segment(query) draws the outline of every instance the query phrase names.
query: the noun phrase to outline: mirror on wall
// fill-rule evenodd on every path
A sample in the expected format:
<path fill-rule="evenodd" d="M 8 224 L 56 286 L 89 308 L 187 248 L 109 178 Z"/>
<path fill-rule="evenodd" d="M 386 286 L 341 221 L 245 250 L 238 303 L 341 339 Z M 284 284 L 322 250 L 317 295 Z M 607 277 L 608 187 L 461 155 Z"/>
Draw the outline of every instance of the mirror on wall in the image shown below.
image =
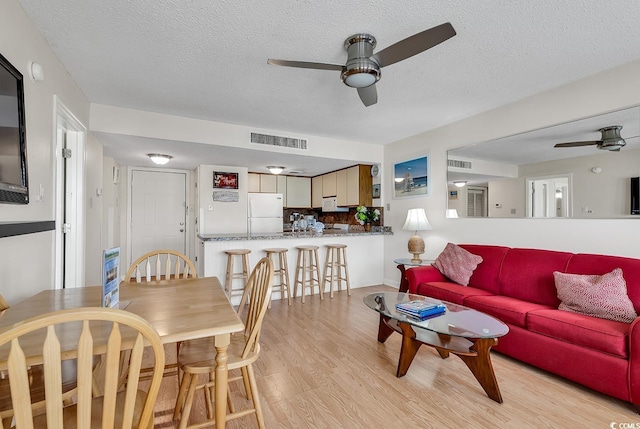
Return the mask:
<path fill-rule="evenodd" d="M 640 177 L 640 107 L 634 107 L 525 133 L 455 149 L 448 151 L 447 185 L 448 189 L 448 211 L 455 211 L 458 217 L 504 218 L 640 218 L 631 214 L 631 177 Z M 619 134 L 623 142 L 601 129 L 620 125 Z"/>

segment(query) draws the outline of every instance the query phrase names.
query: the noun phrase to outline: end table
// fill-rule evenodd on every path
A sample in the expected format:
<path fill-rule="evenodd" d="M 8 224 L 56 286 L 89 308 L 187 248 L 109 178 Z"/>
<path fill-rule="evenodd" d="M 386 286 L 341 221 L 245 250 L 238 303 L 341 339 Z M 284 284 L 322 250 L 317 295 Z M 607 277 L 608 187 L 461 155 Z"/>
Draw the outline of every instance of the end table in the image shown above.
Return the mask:
<path fill-rule="evenodd" d="M 399 292 L 407 293 L 408 289 L 408 281 L 405 275 L 406 267 L 412 268 L 411 267 L 431 265 L 435 260 L 423 260 L 419 263 L 413 262 L 411 258 L 397 258 L 399 259 L 394 259 L 394 263 L 398 264 L 397 267 L 401 273 L 401 279 L 399 288 Z"/>

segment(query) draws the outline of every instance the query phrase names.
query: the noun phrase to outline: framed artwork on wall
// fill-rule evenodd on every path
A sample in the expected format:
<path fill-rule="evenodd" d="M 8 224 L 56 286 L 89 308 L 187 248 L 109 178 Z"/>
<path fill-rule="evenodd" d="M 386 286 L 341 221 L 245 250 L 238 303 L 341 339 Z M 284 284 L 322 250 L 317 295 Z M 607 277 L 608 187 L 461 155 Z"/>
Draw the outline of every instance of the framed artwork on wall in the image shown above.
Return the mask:
<path fill-rule="evenodd" d="M 427 155 L 422 157 L 394 164 L 393 174 L 394 186 L 394 199 L 421 196 L 429 196 L 430 192 L 429 173 L 429 156 Z"/>
<path fill-rule="evenodd" d="M 213 188 L 220 189 L 238 189 L 238 173 L 220 172 L 213 172 Z"/>

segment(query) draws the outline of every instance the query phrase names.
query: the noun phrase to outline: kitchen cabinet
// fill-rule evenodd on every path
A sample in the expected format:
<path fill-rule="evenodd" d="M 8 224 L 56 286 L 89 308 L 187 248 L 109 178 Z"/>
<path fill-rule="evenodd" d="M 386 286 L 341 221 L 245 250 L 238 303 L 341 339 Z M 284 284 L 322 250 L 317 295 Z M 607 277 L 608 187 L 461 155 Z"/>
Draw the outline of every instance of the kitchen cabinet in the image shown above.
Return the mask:
<path fill-rule="evenodd" d="M 312 208 L 321 208 L 322 204 L 323 192 L 322 193 L 323 177 L 321 176 L 316 176 L 311 179 L 311 190 Z"/>
<path fill-rule="evenodd" d="M 347 205 L 352 206 L 362 205 L 367 206 L 372 206 L 372 179 L 370 171 L 370 166 L 366 165 L 357 165 L 346 169 L 347 183 Z"/>
<path fill-rule="evenodd" d="M 348 192 L 348 180 L 347 169 L 343 169 L 336 172 L 336 189 L 337 205 L 340 207 L 349 205 Z"/>
<path fill-rule="evenodd" d="M 287 192 L 287 207 L 294 208 L 307 208 L 311 207 L 311 178 L 303 177 L 287 176 L 286 182 Z"/>
<path fill-rule="evenodd" d="M 260 174 L 260 193 L 276 193 L 276 176 L 269 174 Z"/>
<path fill-rule="evenodd" d="M 323 179 L 322 192 L 323 197 L 337 196 L 337 187 L 336 189 L 337 181 L 337 175 L 336 171 L 331 173 L 328 173 L 322 176 Z"/>
<path fill-rule="evenodd" d="M 279 176 L 275 176 L 276 178 L 276 193 L 279 193 L 283 195 L 283 206 L 287 208 L 287 188 L 286 184 L 287 180 L 287 176 L 277 175 Z"/>
<path fill-rule="evenodd" d="M 255 173 L 249 173 L 248 176 L 248 192 L 253 192 L 251 193 L 260 192 L 260 176 L 262 175 Z"/>

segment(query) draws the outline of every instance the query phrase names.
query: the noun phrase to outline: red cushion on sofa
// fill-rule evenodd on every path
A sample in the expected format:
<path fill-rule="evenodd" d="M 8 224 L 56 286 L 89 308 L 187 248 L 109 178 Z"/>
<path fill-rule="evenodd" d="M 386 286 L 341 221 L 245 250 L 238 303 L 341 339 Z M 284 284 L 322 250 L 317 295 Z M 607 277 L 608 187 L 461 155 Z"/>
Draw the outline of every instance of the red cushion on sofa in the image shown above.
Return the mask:
<path fill-rule="evenodd" d="M 480 289 L 464 286 L 451 282 L 430 282 L 419 284 L 416 293 L 430 297 L 462 305 L 465 298 L 470 296 L 479 295 L 492 295 L 491 293 Z"/>
<path fill-rule="evenodd" d="M 499 294 L 499 284 L 498 280 L 504 256 L 510 249 L 509 247 L 501 246 L 478 245 L 472 244 L 460 244 L 459 246 L 473 254 L 480 256 L 483 260 L 475 269 L 469 281 L 468 286 L 485 290 L 495 294 Z"/>
<path fill-rule="evenodd" d="M 565 272 L 570 273 L 585 274 L 602 275 L 611 271 L 616 268 L 622 269 L 627 286 L 627 293 L 633 304 L 636 312 L 640 314 L 640 259 L 629 258 L 606 255 L 584 254 L 576 254 L 570 260 Z"/>
<path fill-rule="evenodd" d="M 463 305 L 481 311 L 499 319 L 506 323 L 522 327 L 526 327 L 526 316 L 529 311 L 547 309 L 550 307 L 532 303 L 509 297 L 497 295 L 491 296 L 469 296 L 464 300 Z"/>
<path fill-rule="evenodd" d="M 573 255 L 572 253 L 533 249 L 519 249 L 512 249 L 505 255 L 500 276 L 500 294 L 552 307 L 557 308 L 560 302 L 557 295 L 553 274 L 554 271 L 564 272 L 569 260 Z"/>
<path fill-rule="evenodd" d="M 540 310 L 530 312 L 527 317 L 527 326 L 530 331 L 575 344 L 624 358 L 628 358 L 628 336 L 630 324 L 603 319 L 554 309 L 555 310 Z"/>

